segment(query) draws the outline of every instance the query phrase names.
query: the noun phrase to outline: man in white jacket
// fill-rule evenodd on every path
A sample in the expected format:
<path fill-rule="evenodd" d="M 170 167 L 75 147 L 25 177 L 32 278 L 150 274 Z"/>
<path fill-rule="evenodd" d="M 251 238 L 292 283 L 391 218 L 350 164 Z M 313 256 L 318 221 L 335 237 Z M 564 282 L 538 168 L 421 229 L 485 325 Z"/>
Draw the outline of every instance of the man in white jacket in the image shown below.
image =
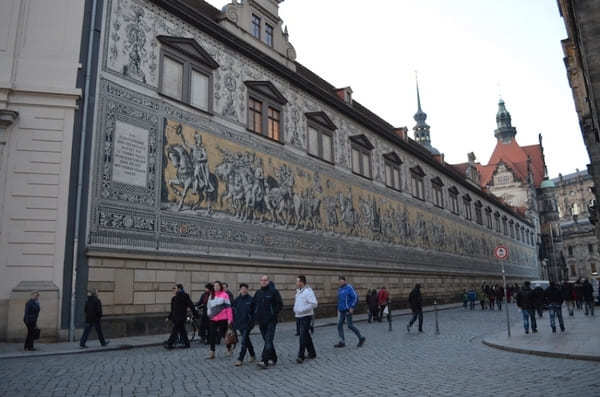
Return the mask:
<path fill-rule="evenodd" d="M 316 353 L 312 339 L 309 331 L 311 326 L 312 319 L 314 314 L 314 310 L 318 304 L 316 297 L 312 289 L 306 285 L 306 278 L 303 274 L 297 277 L 297 290 L 293 309 L 298 324 L 299 332 L 299 350 L 298 357 L 296 361 L 299 364 L 304 362 L 305 356 L 305 352 L 308 351 L 308 358 L 312 359 L 316 358 Z"/>

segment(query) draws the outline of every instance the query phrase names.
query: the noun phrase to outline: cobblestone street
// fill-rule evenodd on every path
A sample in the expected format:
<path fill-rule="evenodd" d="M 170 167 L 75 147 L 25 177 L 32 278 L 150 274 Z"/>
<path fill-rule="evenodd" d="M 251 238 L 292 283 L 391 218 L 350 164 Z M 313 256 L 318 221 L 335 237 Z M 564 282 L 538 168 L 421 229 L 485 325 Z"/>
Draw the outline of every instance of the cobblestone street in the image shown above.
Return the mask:
<path fill-rule="evenodd" d="M 480 396 L 485 394 L 498 396 L 585 395 L 597 395 L 600 388 L 600 367 L 599 363 L 532 356 L 501 351 L 484 346 L 481 342 L 481 336 L 496 332 L 504 326 L 504 313 L 495 312 L 467 311 L 459 309 L 439 312 L 441 335 L 434 335 L 433 314 L 425 314 L 425 334 L 419 334 L 414 327 L 410 334 L 406 333 L 407 316 L 394 318 L 394 332 L 388 332 L 386 324 L 357 323 L 358 328 L 368 337 L 364 348 L 356 348 L 354 335 L 346 333 L 348 348 L 333 349 L 337 333 L 335 327 L 317 328 L 314 336 L 318 354 L 317 360 L 296 364 L 297 339 L 290 330 L 277 333 L 276 344 L 280 358 L 276 368 L 261 371 L 252 363 L 239 368 L 233 367 L 233 358 L 224 357 L 222 345 L 217 348 L 217 360 L 206 362 L 207 348 L 203 346 L 169 352 L 160 347 L 77 355 L 4 360 L 0 364 L 0 395 L 13 397 L 30 395 L 49 396 L 100 395 L 105 396 L 186 396 L 209 395 L 213 396 L 342 395 Z M 547 318 L 540 321 L 540 332 L 548 333 Z M 255 346 L 262 347 L 258 336 L 253 336 Z M 518 320 L 518 313 L 513 309 L 513 322 Z"/>

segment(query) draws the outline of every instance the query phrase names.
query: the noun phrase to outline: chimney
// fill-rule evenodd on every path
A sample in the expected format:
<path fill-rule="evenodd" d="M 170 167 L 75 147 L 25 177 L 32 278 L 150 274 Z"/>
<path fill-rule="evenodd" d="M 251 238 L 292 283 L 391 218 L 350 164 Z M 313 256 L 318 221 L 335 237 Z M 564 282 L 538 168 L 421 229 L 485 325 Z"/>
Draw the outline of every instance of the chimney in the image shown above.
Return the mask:
<path fill-rule="evenodd" d="M 445 161 L 444 160 L 444 154 L 437 154 L 433 155 L 433 158 L 441 164 L 443 165 Z"/>
<path fill-rule="evenodd" d="M 408 141 L 408 128 L 406 127 L 398 127 L 393 130 L 394 134 L 404 141 Z"/>
<path fill-rule="evenodd" d="M 352 96 L 353 92 L 350 86 L 347 87 L 338 89 L 336 91 L 337 96 L 347 104 L 352 106 Z"/>

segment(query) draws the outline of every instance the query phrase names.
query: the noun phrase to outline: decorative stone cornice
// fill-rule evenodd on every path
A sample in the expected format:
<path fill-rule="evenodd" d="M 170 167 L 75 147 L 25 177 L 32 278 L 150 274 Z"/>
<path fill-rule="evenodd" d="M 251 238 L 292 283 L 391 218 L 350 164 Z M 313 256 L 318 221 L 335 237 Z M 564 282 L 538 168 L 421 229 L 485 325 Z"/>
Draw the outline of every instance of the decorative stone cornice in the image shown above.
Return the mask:
<path fill-rule="evenodd" d="M 12 125 L 16 120 L 18 117 L 18 112 L 12 110 L 6 109 L 0 109 L 0 129 L 6 129 Z"/>

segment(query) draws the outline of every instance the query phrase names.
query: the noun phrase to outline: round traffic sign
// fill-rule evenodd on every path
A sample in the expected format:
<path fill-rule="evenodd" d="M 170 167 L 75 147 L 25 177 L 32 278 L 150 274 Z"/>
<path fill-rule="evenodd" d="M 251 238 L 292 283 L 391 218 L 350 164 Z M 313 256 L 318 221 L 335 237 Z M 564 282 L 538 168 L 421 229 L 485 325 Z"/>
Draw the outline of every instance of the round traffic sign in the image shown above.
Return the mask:
<path fill-rule="evenodd" d="M 508 256 L 509 252 L 507 247 L 503 246 L 497 246 L 494 251 L 494 253 L 497 259 L 501 259 L 503 260 L 508 258 Z"/>

